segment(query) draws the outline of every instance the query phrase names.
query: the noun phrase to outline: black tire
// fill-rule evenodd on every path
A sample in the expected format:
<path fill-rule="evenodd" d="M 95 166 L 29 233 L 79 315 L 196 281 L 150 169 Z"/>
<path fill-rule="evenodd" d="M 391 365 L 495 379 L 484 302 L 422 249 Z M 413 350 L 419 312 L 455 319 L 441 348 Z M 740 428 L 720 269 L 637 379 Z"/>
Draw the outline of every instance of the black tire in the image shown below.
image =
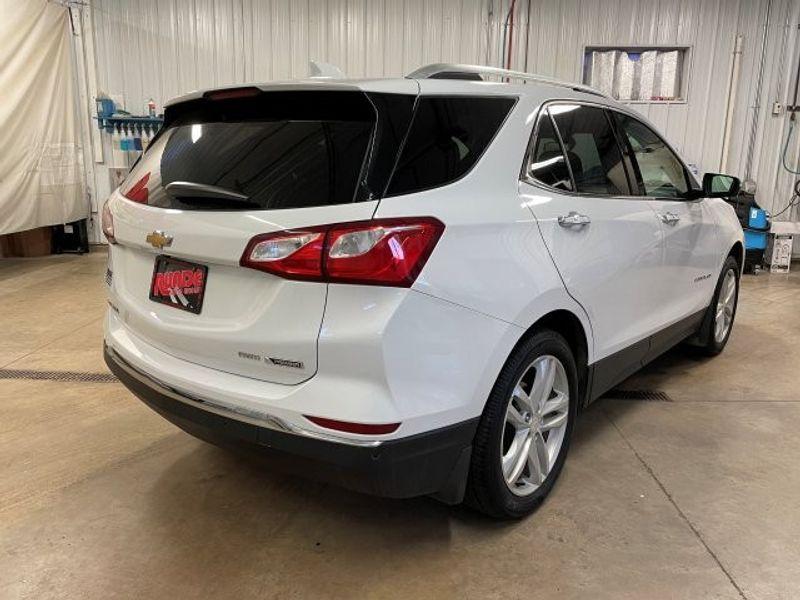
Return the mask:
<path fill-rule="evenodd" d="M 732 331 L 738 305 L 738 299 L 740 279 L 740 266 L 733 256 L 729 256 L 726 260 L 719 276 L 714 295 L 705 315 L 694 344 L 701 353 L 707 356 L 717 356 L 725 347 Z M 717 339 L 715 329 L 717 309 L 723 285 L 727 274 L 732 271 L 735 283 L 735 289 L 733 310 L 728 328 L 723 338 Z"/>
<path fill-rule="evenodd" d="M 495 518 L 510 519 L 521 518 L 532 512 L 550 492 L 562 469 L 567 453 L 576 415 L 579 398 L 577 370 L 574 356 L 568 344 L 560 334 L 550 330 L 541 330 L 522 342 L 514 351 L 505 364 L 490 394 L 478 427 L 474 441 L 465 501 L 473 508 Z M 514 388 L 536 359 L 550 355 L 557 358 L 563 366 L 568 384 L 568 394 L 567 423 L 560 449 L 551 468 L 541 484 L 528 495 L 522 496 L 512 493 L 501 470 L 503 433 L 506 426 L 506 413 Z"/>

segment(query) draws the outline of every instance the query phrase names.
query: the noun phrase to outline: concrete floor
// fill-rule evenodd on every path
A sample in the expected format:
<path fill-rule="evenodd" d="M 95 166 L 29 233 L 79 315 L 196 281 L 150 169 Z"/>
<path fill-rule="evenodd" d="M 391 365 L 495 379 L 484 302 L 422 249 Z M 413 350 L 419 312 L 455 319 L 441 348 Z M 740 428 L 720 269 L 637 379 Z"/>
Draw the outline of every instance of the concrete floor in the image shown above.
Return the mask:
<path fill-rule="evenodd" d="M 0 378 L 0 598 L 383 598 L 527 598 L 555 594 L 558 598 L 739 599 L 798 598 L 800 585 L 800 275 L 745 277 L 737 323 L 727 352 L 712 361 L 688 358 L 678 349 L 624 384 L 624 388 L 665 390 L 674 402 L 600 400 L 582 416 L 566 468 L 552 495 L 534 516 L 517 523 L 493 523 L 463 508 L 449 508 L 427 499 L 396 501 L 377 499 L 274 473 L 187 436 L 151 412 L 117 383 L 62 383 Z M 105 254 L 0 260 L 0 368 L 13 369 L 105 371 L 100 352 Z"/>

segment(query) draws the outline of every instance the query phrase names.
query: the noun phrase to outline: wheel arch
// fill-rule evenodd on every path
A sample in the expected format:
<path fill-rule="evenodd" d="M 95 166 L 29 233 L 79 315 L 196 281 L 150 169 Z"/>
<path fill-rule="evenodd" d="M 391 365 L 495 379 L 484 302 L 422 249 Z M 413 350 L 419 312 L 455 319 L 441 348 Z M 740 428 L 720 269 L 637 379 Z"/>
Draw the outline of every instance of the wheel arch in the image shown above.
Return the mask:
<path fill-rule="evenodd" d="M 533 323 L 522 335 L 515 346 L 514 351 L 529 338 L 537 332 L 545 329 L 554 331 L 564 337 L 574 354 L 578 370 L 579 390 L 579 397 L 583 400 L 579 406 L 584 405 L 588 389 L 588 378 L 589 370 L 588 365 L 589 347 L 590 337 L 580 318 L 572 311 L 565 309 L 557 309 L 544 314 Z"/>
<path fill-rule="evenodd" d="M 732 256 L 737 262 L 741 271 L 744 265 L 744 260 L 745 256 L 744 249 L 743 245 L 741 241 L 737 240 L 733 245 L 729 251 L 728 256 Z"/>

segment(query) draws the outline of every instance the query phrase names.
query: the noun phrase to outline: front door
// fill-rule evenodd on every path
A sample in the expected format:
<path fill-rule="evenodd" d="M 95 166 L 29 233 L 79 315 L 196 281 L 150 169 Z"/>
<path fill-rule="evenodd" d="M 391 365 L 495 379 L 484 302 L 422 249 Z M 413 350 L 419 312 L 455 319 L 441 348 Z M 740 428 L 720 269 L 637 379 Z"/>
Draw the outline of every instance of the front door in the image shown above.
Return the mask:
<path fill-rule="evenodd" d="M 601 375 L 610 385 L 636 370 L 649 349 L 649 336 L 662 324 L 662 316 L 652 311 L 658 300 L 663 252 L 663 235 L 660 223 L 649 201 L 634 197 L 616 138 L 607 113 L 599 107 L 557 103 L 540 113 L 535 140 L 530 153 L 525 180 L 521 185 L 521 201 L 528 205 L 537 219 L 542 235 L 569 293 L 584 307 L 591 321 L 597 360 L 605 359 Z M 595 389 L 608 386 L 596 382 Z"/>
<path fill-rule="evenodd" d="M 666 326 L 694 317 L 708 306 L 717 281 L 718 261 L 713 217 L 704 200 L 687 200 L 691 184 L 687 170 L 675 153 L 651 128 L 631 116 L 614 112 L 614 116 L 633 160 L 633 169 L 639 181 L 639 185 L 658 215 L 665 240 L 664 265 L 659 283 Z M 684 333 L 678 329 L 676 335 Z"/>

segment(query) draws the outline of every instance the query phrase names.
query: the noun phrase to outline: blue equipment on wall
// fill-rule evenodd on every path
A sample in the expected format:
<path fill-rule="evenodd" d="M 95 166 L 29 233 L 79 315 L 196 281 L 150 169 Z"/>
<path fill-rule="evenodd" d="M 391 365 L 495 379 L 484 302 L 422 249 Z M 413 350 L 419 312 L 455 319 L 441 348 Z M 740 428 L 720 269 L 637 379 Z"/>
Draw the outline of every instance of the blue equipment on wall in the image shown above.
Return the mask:
<path fill-rule="evenodd" d="M 96 100 L 98 126 L 101 130 L 105 129 L 106 133 L 111 133 L 115 130 L 136 131 L 147 131 L 152 138 L 163 124 L 163 116 L 155 116 L 155 103 L 151 100 L 148 104 L 149 116 L 135 116 L 115 106 L 114 100 L 99 96 Z"/>

